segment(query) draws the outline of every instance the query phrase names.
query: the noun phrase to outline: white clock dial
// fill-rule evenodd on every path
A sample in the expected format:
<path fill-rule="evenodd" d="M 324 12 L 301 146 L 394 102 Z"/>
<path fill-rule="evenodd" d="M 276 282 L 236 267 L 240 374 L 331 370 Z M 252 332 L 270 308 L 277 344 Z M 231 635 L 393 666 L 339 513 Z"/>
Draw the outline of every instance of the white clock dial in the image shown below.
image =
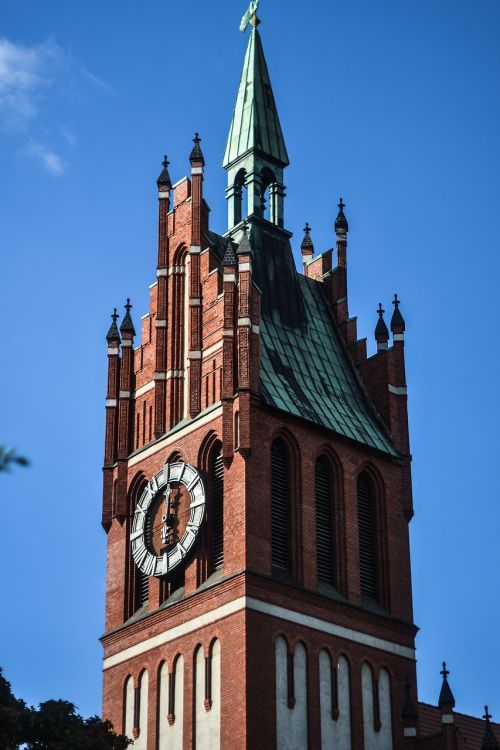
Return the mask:
<path fill-rule="evenodd" d="M 205 490 L 203 481 L 198 471 L 183 461 L 164 465 L 160 472 L 151 478 L 140 497 L 135 510 L 130 537 L 133 558 L 137 566 L 148 576 L 165 576 L 184 560 L 195 543 L 205 512 Z"/>

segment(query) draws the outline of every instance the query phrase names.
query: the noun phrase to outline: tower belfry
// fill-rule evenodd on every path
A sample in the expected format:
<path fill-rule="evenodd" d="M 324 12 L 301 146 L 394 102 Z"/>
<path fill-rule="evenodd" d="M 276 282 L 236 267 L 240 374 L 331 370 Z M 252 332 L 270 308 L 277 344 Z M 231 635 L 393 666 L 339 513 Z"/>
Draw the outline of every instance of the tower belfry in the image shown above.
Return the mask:
<path fill-rule="evenodd" d="M 224 156 L 223 165 L 228 174 L 228 186 L 226 191 L 228 203 L 228 229 L 235 227 L 241 220 L 253 215 L 265 218 L 282 228 L 284 219 L 284 195 L 283 172 L 289 162 L 261 40 L 254 15 L 238 91 Z M 244 196 L 247 191 L 246 210 Z"/>

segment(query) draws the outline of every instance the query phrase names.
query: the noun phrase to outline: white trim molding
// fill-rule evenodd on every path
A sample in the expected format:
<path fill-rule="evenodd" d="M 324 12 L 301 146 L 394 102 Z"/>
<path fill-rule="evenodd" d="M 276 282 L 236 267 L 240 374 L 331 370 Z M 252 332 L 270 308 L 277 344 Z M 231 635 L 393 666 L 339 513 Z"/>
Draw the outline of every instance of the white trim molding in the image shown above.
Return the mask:
<path fill-rule="evenodd" d="M 407 387 L 405 386 L 400 387 L 389 384 L 388 387 L 389 392 L 396 395 L 407 395 Z"/>
<path fill-rule="evenodd" d="M 116 407 L 117 405 L 117 399 L 106 399 L 105 406 L 108 407 Z"/>

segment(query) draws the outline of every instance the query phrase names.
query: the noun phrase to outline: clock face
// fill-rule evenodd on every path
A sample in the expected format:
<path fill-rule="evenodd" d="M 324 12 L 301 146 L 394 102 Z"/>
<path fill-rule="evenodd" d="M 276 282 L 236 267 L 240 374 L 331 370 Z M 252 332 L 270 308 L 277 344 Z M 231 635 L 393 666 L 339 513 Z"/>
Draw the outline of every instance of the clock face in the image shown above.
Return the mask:
<path fill-rule="evenodd" d="M 169 463 L 148 482 L 137 504 L 132 523 L 131 540 L 133 559 L 142 572 L 149 576 L 165 576 L 182 562 L 195 543 L 205 512 L 205 490 L 201 476 L 195 468 L 184 462 Z"/>

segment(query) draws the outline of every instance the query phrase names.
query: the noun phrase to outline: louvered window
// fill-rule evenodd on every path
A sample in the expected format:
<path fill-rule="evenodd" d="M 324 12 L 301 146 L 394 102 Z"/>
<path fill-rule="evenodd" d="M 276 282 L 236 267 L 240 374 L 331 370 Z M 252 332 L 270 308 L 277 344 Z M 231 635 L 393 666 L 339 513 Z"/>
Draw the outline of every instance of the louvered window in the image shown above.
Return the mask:
<path fill-rule="evenodd" d="M 144 606 L 148 602 L 149 596 L 149 580 L 147 575 L 143 573 L 140 569 L 137 569 L 138 580 L 139 598 L 139 606 Z"/>
<path fill-rule="evenodd" d="M 219 452 L 214 461 L 212 467 L 212 503 L 213 507 L 212 520 L 212 567 L 214 571 L 223 568 L 224 548 L 224 527 L 223 510 L 224 488 L 224 468 L 221 451 Z"/>
<path fill-rule="evenodd" d="M 315 472 L 316 527 L 317 543 L 317 575 L 319 581 L 331 584 L 335 584 L 333 567 L 334 543 L 333 535 L 332 500 L 332 473 L 328 462 L 323 456 L 316 461 Z"/>
<path fill-rule="evenodd" d="M 290 466 L 288 450 L 282 440 L 276 440 L 273 444 L 271 450 L 271 492 L 272 514 L 272 566 L 289 571 L 290 563 L 290 546 L 289 537 L 290 515 Z"/>
<path fill-rule="evenodd" d="M 372 484 L 369 477 L 365 474 L 361 474 L 358 479 L 357 490 L 358 512 L 359 542 L 360 574 L 361 594 L 377 599 L 377 569 L 376 536 L 374 497 Z"/>

